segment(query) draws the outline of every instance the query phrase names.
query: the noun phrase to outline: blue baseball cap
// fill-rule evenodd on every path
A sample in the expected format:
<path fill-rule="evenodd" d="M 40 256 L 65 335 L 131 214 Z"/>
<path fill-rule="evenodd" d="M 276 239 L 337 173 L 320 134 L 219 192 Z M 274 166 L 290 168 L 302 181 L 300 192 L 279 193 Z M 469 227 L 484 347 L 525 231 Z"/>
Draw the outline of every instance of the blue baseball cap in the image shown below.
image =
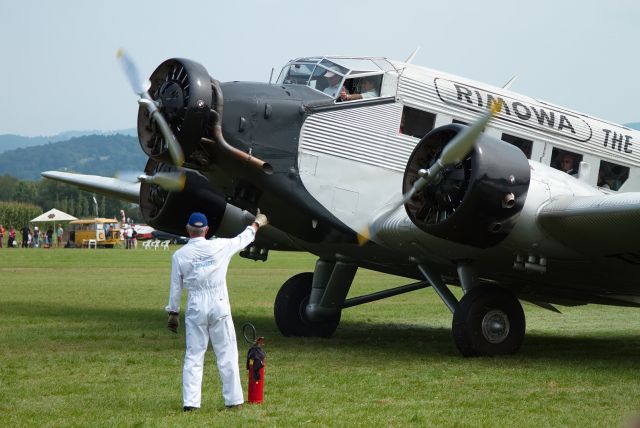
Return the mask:
<path fill-rule="evenodd" d="M 198 212 L 195 212 L 190 215 L 188 222 L 188 225 L 195 227 L 200 228 L 208 226 L 208 224 L 206 216 L 202 213 Z"/>

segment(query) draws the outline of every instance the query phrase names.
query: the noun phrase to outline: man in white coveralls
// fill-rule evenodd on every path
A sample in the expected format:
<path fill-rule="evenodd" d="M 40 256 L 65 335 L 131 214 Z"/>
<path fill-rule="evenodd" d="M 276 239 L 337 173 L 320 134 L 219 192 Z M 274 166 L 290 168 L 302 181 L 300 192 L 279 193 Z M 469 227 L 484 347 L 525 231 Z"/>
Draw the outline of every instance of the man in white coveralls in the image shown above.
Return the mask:
<path fill-rule="evenodd" d="M 239 374 L 238 353 L 235 331 L 232 319 L 226 281 L 228 265 L 232 256 L 252 242 L 259 228 L 267 224 L 267 217 L 258 211 L 255 221 L 236 237 L 229 239 L 218 238 L 207 240 L 208 223 L 205 215 L 198 212 L 191 214 L 186 227 L 190 238 L 189 242 L 173 254 L 169 302 L 165 309 L 169 313 L 168 328 L 176 333 L 179 325 L 179 313 L 182 289 L 186 288 L 188 292 L 187 306 L 185 314 L 186 336 L 186 348 L 183 371 L 183 408 L 185 412 L 198 409 L 201 405 L 201 388 L 205 353 L 210 338 L 216 356 L 217 364 L 222 384 L 222 393 L 226 408 L 240 407 L 244 400 Z"/>

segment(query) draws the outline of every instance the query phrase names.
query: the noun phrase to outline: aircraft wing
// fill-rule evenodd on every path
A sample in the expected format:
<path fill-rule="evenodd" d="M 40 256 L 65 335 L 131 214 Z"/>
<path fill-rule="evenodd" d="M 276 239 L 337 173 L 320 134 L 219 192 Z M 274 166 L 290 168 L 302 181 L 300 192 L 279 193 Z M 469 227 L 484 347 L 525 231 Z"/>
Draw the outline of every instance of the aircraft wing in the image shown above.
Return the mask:
<path fill-rule="evenodd" d="M 635 192 L 625 193 L 578 197 L 574 196 L 565 196 L 556 198 L 541 208 L 538 218 L 538 222 L 544 230 L 566 246 L 588 255 L 617 256 L 627 253 L 637 254 L 640 250 L 640 244 L 637 238 L 640 234 L 640 192 Z"/>
<path fill-rule="evenodd" d="M 83 190 L 94 192 L 107 196 L 112 197 L 134 203 L 139 203 L 140 187 L 140 182 L 133 183 L 114 178 L 92 175 L 88 175 L 54 171 L 41 172 L 42 177 L 65 183 L 70 184 Z"/>

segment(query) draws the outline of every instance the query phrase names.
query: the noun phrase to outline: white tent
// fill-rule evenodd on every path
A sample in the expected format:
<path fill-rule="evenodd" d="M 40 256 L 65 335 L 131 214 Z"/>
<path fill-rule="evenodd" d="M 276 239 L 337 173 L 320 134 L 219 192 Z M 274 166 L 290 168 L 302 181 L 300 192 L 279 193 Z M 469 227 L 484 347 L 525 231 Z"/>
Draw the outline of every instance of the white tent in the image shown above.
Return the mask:
<path fill-rule="evenodd" d="M 77 220 L 77 218 L 59 210 L 54 208 L 31 220 L 32 223 L 53 221 L 51 222 L 64 221 L 68 221 Z"/>

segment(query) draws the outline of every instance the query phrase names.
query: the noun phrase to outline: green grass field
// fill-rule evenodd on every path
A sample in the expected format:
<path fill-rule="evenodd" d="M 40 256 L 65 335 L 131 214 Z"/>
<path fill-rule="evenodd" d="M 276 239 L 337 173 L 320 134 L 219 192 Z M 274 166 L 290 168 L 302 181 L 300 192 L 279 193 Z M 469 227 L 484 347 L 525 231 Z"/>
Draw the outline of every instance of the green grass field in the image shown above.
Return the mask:
<path fill-rule="evenodd" d="M 202 410 L 188 415 L 181 411 L 181 371 L 184 342 L 183 324 L 177 336 L 166 330 L 164 307 L 167 301 L 171 251 L 4 249 L 0 250 L 0 292 L 2 296 L 0 330 L 0 419 L 5 427 L 31 426 L 390 426 L 583 427 L 587 426 L 620 427 L 640 408 L 640 309 L 593 306 L 563 309 L 562 316 L 526 304 L 527 336 L 519 354 L 510 357 L 465 359 L 458 354 L 450 335 L 451 315 L 432 290 L 427 289 L 344 310 L 340 327 L 332 339 L 282 338 L 273 320 L 273 301 L 281 283 L 294 274 L 313 269 L 315 258 L 306 254 L 272 253 L 266 263 L 234 258 L 228 275 L 236 331 L 249 320 L 266 339 L 267 359 L 265 405 L 247 406 L 235 413 L 224 410 L 212 352 L 206 360 Z M 410 282 L 399 278 L 361 270 L 349 295 L 354 296 Z M 241 368 L 248 345 L 240 340 Z"/>

